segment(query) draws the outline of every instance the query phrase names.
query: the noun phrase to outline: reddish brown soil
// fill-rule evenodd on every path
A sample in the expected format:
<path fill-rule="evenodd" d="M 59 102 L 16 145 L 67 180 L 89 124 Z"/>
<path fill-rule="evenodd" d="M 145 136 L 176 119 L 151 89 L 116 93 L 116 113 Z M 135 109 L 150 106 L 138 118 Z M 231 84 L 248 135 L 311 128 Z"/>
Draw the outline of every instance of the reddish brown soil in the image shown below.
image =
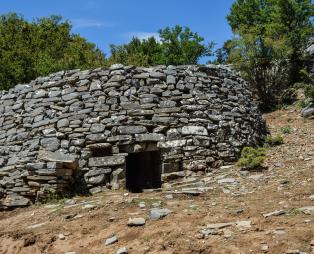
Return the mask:
<path fill-rule="evenodd" d="M 124 195 L 124 192 L 108 192 L 91 197 L 77 197 L 78 202 L 85 201 L 94 202 L 95 209 L 82 209 L 83 204 L 70 208 L 65 208 L 64 201 L 59 201 L 57 207 L 38 205 L 13 211 L 0 213 L 0 253 L 11 254 L 15 253 L 28 254 L 47 253 L 62 254 L 72 251 L 78 254 L 101 253 L 115 254 L 119 247 L 126 246 L 130 253 L 161 253 L 166 254 L 217 253 L 287 253 L 290 249 L 311 253 L 311 243 L 314 239 L 314 215 L 307 215 L 301 212 L 297 208 L 314 205 L 309 196 L 314 194 L 314 120 L 304 120 L 298 116 L 298 110 L 292 107 L 265 115 L 272 134 L 281 133 L 281 127 L 289 126 L 293 129 L 291 134 L 284 134 L 284 145 L 269 149 L 266 163 L 268 170 L 241 175 L 238 168 L 225 169 L 215 172 L 206 178 L 214 189 L 200 196 L 174 195 L 173 199 L 166 199 L 163 192 Z M 204 240 L 198 232 L 210 223 L 231 222 L 251 220 L 251 228 L 241 231 L 235 226 L 225 228 L 221 234 L 209 236 Z M 159 221 L 149 220 L 148 211 L 152 204 L 161 201 L 163 206 L 174 212 Z M 222 176 L 238 179 L 240 184 L 234 188 L 223 187 L 217 183 L 217 177 Z M 143 217 L 147 219 L 145 227 L 127 227 L 128 217 Z M 265 218 L 261 214 L 275 211 L 284 210 L 287 214 Z M 105 246 L 104 240 L 112 235 L 116 235 L 120 239 L 112 245 Z M 138 204 L 141 200 L 145 202 L 147 210 L 139 209 Z M 258 181 L 248 177 L 258 174 L 264 174 Z M 27 227 L 40 223 L 45 224 L 33 229 Z M 60 240 L 57 236 L 61 233 L 65 235 L 65 240 Z M 76 215 L 83 215 L 75 219 L 64 219 Z M 268 250 L 262 250 L 267 244 Z"/>

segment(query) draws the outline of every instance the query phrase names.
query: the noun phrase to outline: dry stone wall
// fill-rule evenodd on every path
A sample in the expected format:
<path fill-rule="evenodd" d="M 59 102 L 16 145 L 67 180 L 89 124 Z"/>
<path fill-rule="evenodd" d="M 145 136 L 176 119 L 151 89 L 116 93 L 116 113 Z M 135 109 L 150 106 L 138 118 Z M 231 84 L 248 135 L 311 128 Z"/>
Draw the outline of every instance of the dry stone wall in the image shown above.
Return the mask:
<path fill-rule="evenodd" d="M 40 77 L 28 84 L 18 85 L 12 89 L 0 92 L 0 196 L 2 207 L 7 208 L 27 205 L 48 193 L 76 191 L 98 192 L 109 188 L 116 189 L 122 186 L 120 180 L 125 178 L 126 160 L 130 154 L 139 152 L 160 151 L 160 163 L 163 176 L 178 172 L 205 171 L 223 161 L 235 161 L 243 146 L 256 145 L 262 142 L 266 131 L 265 123 L 254 101 L 245 81 L 226 67 L 210 66 L 160 66 L 152 68 L 139 68 L 117 64 L 110 67 L 83 71 L 75 70 L 58 72 L 47 77 Z"/>

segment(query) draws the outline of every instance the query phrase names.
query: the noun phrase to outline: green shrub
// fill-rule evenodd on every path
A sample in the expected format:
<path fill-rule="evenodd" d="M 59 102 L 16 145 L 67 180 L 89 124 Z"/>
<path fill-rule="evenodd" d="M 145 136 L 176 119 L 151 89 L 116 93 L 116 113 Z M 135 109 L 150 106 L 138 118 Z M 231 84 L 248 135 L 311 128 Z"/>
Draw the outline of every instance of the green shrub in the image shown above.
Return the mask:
<path fill-rule="evenodd" d="M 314 100 L 314 84 L 307 84 L 306 86 L 305 84 L 304 93 L 306 97 Z"/>
<path fill-rule="evenodd" d="M 296 104 L 297 107 L 301 109 L 305 108 L 310 104 L 310 100 L 309 99 L 305 99 L 303 100 L 299 100 Z"/>
<path fill-rule="evenodd" d="M 289 126 L 285 126 L 281 128 L 281 132 L 284 134 L 288 134 L 292 133 L 293 129 Z"/>
<path fill-rule="evenodd" d="M 255 149 L 251 147 L 244 147 L 241 153 L 241 158 L 238 160 L 237 165 L 242 168 L 251 170 L 253 169 L 257 169 L 261 167 L 265 159 L 266 154 L 266 150 L 263 148 L 259 148 Z"/>
<path fill-rule="evenodd" d="M 269 135 L 266 138 L 265 143 L 266 141 L 266 145 L 271 146 L 271 147 L 280 145 L 284 143 L 283 141 L 283 137 L 280 135 L 273 136 Z"/>

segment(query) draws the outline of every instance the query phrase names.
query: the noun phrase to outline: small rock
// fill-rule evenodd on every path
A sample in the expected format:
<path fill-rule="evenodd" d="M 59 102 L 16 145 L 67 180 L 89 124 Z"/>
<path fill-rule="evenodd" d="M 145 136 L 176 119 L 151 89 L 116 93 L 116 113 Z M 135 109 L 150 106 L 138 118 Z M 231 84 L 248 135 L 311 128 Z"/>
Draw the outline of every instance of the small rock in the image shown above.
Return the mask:
<path fill-rule="evenodd" d="M 164 198 L 169 199 L 173 199 L 173 195 L 172 194 L 168 194 L 164 196 L 166 197 Z"/>
<path fill-rule="evenodd" d="M 264 244 L 261 246 L 261 251 L 266 252 L 268 252 L 269 248 L 269 246 Z"/>
<path fill-rule="evenodd" d="M 43 222 L 45 223 L 40 223 L 31 225 L 26 228 L 30 229 L 33 229 L 38 228 L 47 224 L 47 222 Z"/>
<path fill-rule="evenodd" d="M 116 253 L 117 254 L 127 254 L 128 252 L 127 248 L 126 247 L 122 247 L 118 249 Z"/>
<path fill-rule="evenodd" d="M 240 229 L 246 229 L 251 228 L 251 221 L 237 221 L 236 223 L 236 227 Z"/>
<path fill-rule="evenodd" d="M 83 206 L 83 209 L 92 209 L 96 208 L 96 206 L 91 204 L 87 204 Z"/>
<path fill-rule="evenodd" d="M 233 234 L 234 233 L 230 230 L 228 229 L 223 229 L 223 236 L 226 238 L 231 238 Z"/>
<path fill-rule="evenodd" d="M 288 254 L 299 254 L 304 253 L 299 250 L 289 250 L 285 253 Z"/>
<path fill-rule="evenodd" d="M 144 202 L 142 202 L 138 204 L 139 208 L 144 209 L 146 207 Z"/>
<path fill-rule="evenodd" d="M 200 230 L 200 235 L 201 235 L 200 239 L 203 239 L 209 236 L 210 235 L 218 235 L 222 233 L 222 232 L 216 229 L 202 229 L 204 230 Z"/>
<path fill-rule="evenodd" d="M 298 210 L 303 212 L 305 214 L 310 215 L 314 215 L 314 206 L 306 206 L 308 207 L 303 207 L 298 209 Z"/>
<path fill-rule="evenodd" d="M 286 214 L 285 213 L 285 211 L 283 210 L 279 210 L 265 214 L 262 215 L 266 218 L 273 216 L 278 216 Z"/>
<path fill-rule="evenodd" d="M 105 244 L 106 246 L 109 245 L 113 244 L 117 242 L 118 242 L 118 240 L 117 235 L 116 237 L 115 235 L 105 240 Z"/>
<path fill-rule="evenodd" d="M 153 208 L 150 212 L 150 219 L 153 220 L 157 220 L 162 218 L 168 215 L 168 214 L 172 212 L 172 211 L 166 208 Z"/>
<path fill-rule="evenodd" d="M 59 234 L 58 237 L 59 240 L 65 240 L 65 235 L 63 234 Z"/>
<path fill-rule="evenodd" d="M 314 201 L 314 195 L 310 195 L 312 196 L 309 196 L 309 199 L 312 201 Z"/>
<path fill-rule="evenodd" d="M 233 223 L 216 223 L 214 224 L 209 224 L 205 227 L 208 229 L 221 229 L 227 227 L 232 226 L 235 224 Z"/>
<path fill-rule="evenodd" d="M 76 200 L 74 199 L 68 199 L 63 203 L 66 205 L 72 205 L 76 204 Z"/>
<path fill-rule="evenodd" d="M 111 217 L 107 220 L 110 222 L 116 221 L 115 220 L 116 218 L 115 217 Z"/>
<path fill-rule="evenodd" d="M 127 225 L 130 226 L 141 226 L 145 225 L 146 222 L 144 218 L 129 218 Z"/>

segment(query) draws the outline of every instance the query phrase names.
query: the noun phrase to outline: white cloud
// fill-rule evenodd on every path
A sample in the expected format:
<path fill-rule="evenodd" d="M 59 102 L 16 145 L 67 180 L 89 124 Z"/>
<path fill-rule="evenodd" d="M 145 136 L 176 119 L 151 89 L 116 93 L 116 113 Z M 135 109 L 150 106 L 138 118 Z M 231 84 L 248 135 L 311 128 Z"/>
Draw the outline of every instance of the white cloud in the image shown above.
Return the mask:
<path fill-rule="evenodd" d="M 136 37 L 140 39 L 140 40 L 147 39 L 150 37 L 154 37 L 157 41 L 160 41 L 160 38 L 158 33 L 150 32 L 129 32 L 125 34 L 124 33 L 124 37 L 125 37 L 129 40 L 133 38 L 134 37 Z"/>
<path fill-rule="evenodd" d="M 73 25 L 73 29 L 82 28 L 97 28 L 104 27 L 108 27 L 112 26 L 110 24 L 106 24 L 103 22 L 95 20 L 89 19 L 79 18 L 81 19 L 73 19 L 71 20 Z"/>

